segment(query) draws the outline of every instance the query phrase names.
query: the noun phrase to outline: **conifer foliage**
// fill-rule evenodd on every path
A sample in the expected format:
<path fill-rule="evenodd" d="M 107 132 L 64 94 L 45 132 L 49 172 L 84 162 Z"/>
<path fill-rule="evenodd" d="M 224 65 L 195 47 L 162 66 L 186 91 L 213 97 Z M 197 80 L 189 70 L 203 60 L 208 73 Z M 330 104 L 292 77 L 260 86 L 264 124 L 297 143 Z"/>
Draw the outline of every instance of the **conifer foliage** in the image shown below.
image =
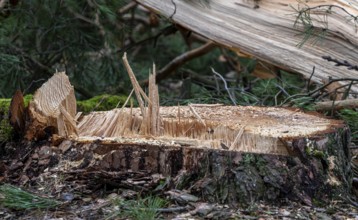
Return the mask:
<path fill-rule="evenodd" d="M 123 35 L 125 28 L 123 17 L 118 9 L 130 1 L 90 0 L 85 1 L 67 0 L 54 1 L 44 0 L 30 0 L 22 1 L 4 0 L 0 6 L 0 97 L 10 97 L 16 89 L 20 89 L 26 93 L 34 91 L 56 71 L 66 71 L 76 88 L 77 95 L 87 98 L 92 96 L 98 92 L 104 92 L 117 89 L 121 77 L 117 53 L 123 45 Z"/>

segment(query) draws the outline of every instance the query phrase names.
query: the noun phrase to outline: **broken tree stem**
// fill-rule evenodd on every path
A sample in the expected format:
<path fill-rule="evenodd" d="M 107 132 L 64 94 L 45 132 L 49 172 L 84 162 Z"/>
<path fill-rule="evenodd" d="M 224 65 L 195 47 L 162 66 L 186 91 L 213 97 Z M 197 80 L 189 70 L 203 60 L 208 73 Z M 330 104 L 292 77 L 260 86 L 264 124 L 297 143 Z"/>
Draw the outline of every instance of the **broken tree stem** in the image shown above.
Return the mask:
<path fill-rule="evenodd" d="M 323 111 L 332 110 L 332 109 L 336 110 L 344 108 L 357 108 L 358 106 L 358 99 L 348 99 L 348 100 L 330 101 L 319 102 L 315 103 L 314 109 L 318 111 Z"/>
<path fill-rule="evenodd" d="M 137 99 L 143 116 L 144 118 L 146 114 L 144 102 L 142 98 L 143 97 L 148 103 L 149 101 L 149 99 L 144 92 L 140 86 L 131 67 L 130 67 L 129 63 L 127 59 L 126 53 L 125 52 L 122 58 L 122 59 L 126 68 L 131 81 L 134 88 Z"/>

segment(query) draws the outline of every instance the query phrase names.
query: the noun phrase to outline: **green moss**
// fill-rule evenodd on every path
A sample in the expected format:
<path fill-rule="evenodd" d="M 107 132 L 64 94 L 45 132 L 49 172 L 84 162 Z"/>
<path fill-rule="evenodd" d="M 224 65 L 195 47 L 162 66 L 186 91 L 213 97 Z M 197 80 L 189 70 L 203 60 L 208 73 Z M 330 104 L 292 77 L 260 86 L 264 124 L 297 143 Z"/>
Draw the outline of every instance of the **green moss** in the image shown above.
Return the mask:
<path fill-rule="evenodd" d="M 8 116 L 9 107 L 11 102 L 11 99 L 0 99 L 0 143 L 6 142 L 6 141 L 10 140 L 10 139 L 12 135 L 12 128 L 9 123 Z"/>
<path fill-rule="evenodd" d="M 29 95 L 24 96 L 24 103 L 25 107 L 27 107 L 29 103 L 33 98 L 33 95 L 31 94 L 27 94 Z"/>
<path fill-rule="evenodd" d="M 78 112 L 79 111 L 81 111 L 85 113 L 88 113 L 92 111 L 105 111 L 113 109 L 118 105 L 118 107 L 122 107 L 122 106 L 125 102 L 127 98 L 127 96 L 121 95 L 123 96 L 103 94 L 105 95 L 96 96 L 90 99 L 82 101 L 77 101 Z"/>
<path fill-rule="evenodd" d="M 8 111 L 11 103 L 11 98 L 1 98 L 0 101 L 0 115 L 3 114 L 7 114 Z M 24 101 L 25 107 L 28 106 L 29 102 L 32 100 L 33 96 L 34 95 L 30 94 L 25 96 L 24 97 Z"/>
<path fill-rule="evenodd" d="M 305 148 L 305 152 L 307 156 L 315 157 L 316 158 L 321 159 L 325 159 L 327 157 L 326 153 L 321 150 L 318 150 L 317 147 L 316 142 L 312 140 L 308 140 L 308 141 Z"/>
<path fill-rule="evenodd" d="M 0 115 L 7 113 L 11 102 L 11 99 L 6 99 L 2 98 L 1 100 L 0 98 Z"/>

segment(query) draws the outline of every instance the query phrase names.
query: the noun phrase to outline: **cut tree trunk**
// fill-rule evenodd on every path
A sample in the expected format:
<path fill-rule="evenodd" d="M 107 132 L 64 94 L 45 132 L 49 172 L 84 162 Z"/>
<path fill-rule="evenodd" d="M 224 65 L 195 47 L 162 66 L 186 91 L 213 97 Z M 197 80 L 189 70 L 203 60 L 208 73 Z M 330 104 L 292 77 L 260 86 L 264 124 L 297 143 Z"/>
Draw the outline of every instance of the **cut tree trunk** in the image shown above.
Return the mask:
<path fill-rule="evenodd" d="M 113 121 L 119 110 L 92 113 L 84 117 L 79 124 L 79 137 L 76 141 L 70 154 L 77 154 L 73 169 L 83 169 L 93 171 L 111 171 L 118 175 L 117 171 L 129 170 L 135 173 L 160 174 L 172 178 L 175 186 L 186 189 L 206 200 L 220 202 L 235 202 L 246 205 L 258 200 L 265 200 L 273 202 L 286 198 L 299 200 L 312 206 L 312 199 L 326 200 L 338 195 L 343 195 L 350 191 L 351 179 L 349 141 L 349 130 L 339 121 L 331 120 L 294 110 L 281 108 L 214 106 L 194 106 L 192 112 L 189 107 L 161 107 L 162 127 L 161 135 L 154 137 L 140 134 L 141 116 L 140 109 L 125 109 L 115 123 L 117 133 L 103 133 L 98 127 L 107 127 L 109 121 Z"/>
<path fill-rule="evenodd" d="M 134 185 L 142 191 L 154 189 L 160 182 L 150 186 L 143 180 L 157 176 L 163 176 L 170 180 L 166 186 L 185 189 L 205 200 L 220 202 L 229 202 L 248 205 L 257 200 L 276 202 L 282 199 L 291 198 L 312 206 L 312 199 L 323 200 L 345 195 L 350 191 L 352 175 L 350 165 L 349 130 L 341 121 L 328 119 L 318 114 L 310 114 L 294 109 L 266 107 L 252 107 L 193 104 L 188 106 L 160 107 L 158 94 L 155 84 L 155 74 L 150 77 L 149 86 L 150 90 L 148 98 L 140 88 L 133 73 L 130 74 L 137 95 L 142 96 L 149 104 L 147 108 L 140 98 L 140 108 L 124 108 L 100 112 L 93 112 L 78 119 L 78 125 L 74 118 L 72 88 L 66 76 L 58 73 L 39 89 L 29 107 L 31 119 L 27 134 L 40 134 L 53 127 L 52 143 L 56 148 L 47 147 L 42 151 L 48 154 L 45 159 L 51 163 L 50 172 L 74 173 L 77 178 L 82 178 L 92 184 L 107 184 L 117 187 L 129 187 Z M 52 95 L 48 97 L 41 95 L 45 91 Z M 50 151 L 62 152 L 56 155 Z M 49 92 L 49 84 L 53 90 Z"/>
<path fill-rule="evenodd" d="M 358 51 L 358 36 L 357 27 L 358 5 L 357 1 L 349 0 L 307 1 L 303 2 L 290 0 L 267 0 L 263 1 L 245 0 L 227 0 L 223 1 L 203 0 L 199 1 L 179 0 L 168 1 L 148 0 L 136 0 L 141 4 L 154 11 L 171 19 L 177 24 L 210 39 L 235 51 L 250 54 L 260 59 L 286 70 L 299 73 L 309 79 L 315 66 L 315 70 L 311 80 L 320 83 L 324 83 L 330 78 L 358 78 L 358 71 L 349 70 L 346 65 L 337 65 L 322 58 L 324 56 L 336 59 L 342 63 L 346 61 L 354 67 L 357 63 Z M 358 88 L 355 84 L 351 89 L 357 93 Z M 304 26 L 302 20 L 306 22 Z"/>

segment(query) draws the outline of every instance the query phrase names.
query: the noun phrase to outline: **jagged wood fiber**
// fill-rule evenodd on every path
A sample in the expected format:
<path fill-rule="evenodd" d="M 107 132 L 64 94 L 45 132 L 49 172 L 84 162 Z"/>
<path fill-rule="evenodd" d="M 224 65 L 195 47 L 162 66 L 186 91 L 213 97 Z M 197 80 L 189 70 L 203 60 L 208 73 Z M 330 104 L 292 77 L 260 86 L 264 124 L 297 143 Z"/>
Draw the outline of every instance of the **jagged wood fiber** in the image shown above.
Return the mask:
<path fill-rule="evenodd" d="M 75 110 L 72 105 L 75 101 L 72 87 L 64 73 L 58 73 L 46 84 L 38 90 L 30 104 L 29 112 L 32 122 L 28 132 L 44 132 L 48 126 L 57 128 L 60 135 L 64 135 L 68 138 L 61 143 L 52 136 L 52 143 L 59 149 L 48 147 L 49 151 L 54 150 L 63 152 L 57 155 L 49 152 L 52 171 L 75 173 L 78 179 L 82 176 L 91 184 L 95 183 L 114 184 L 117 188 L 126 181 L 133 182 L 133 178 L 149 178 L 154 175 L 167 177 L 175 187 L 188 190 L 206 200 L 218 202 L 232 202 L 247 205 L 262 199 L 275 203 L 279 199 L 292 198 L 312 206 L 312 199 L 332 199 L 335 194 L 344 195 L 349 192 L 352 178 L 350 166 L 349 131 L 342 121 L 327 119 L 319 115 L 310 114 L 294 109 L 268 107 L 234 106 L 192 104 L 188 106 L 160 107 L 157 87 L 155 83 L 155 67 L 150 77 L 148 105 L 141 108 L 124 108 L 100 112 L 93 112 L 80 118 L 78 124 L 67 122 L 75 117 Z M 66 132 L 71 131 L 73 124 L 77 137 Z M 104 173 L 107 179 L 101 178 L 100 173 Z M 62 124 L 65 128 L 61 133 Z M 143 189 L 149 186 L 139 186 Z M 56 94 L 56 91 L 64 94 Z M 140 90 L 136 88 L 139 95 Z"/>
<path fill-rule="evenodd" d="M 38 133 L 44 133 L 45 128 L 51 127 L 61 136 L 77 135 L 77 127 L 76 122 L 74 119 L 77 113 L 76 104 L 76 100 L 73 86 L 71 85 L 67 75 L 63 72 L 58 72 L 39 88 L 34 95 L 33 100 L 29 105 L 29 113 L 31 121 L 29 129 L 28 127 L 26 137 L 31 140 L 35 136 L 42 136 L 45 134 L 35 134 Z"/>
<path fill-rule="evenodd" d="M 209 105 L 193 105 L 191 106 L 167 107 L 161 107 L 159 113 L 161 119 L 160 132 L 154 136 L 150 136 L 152 139 L 172 141 L 198 147 L 207 147 L 217 149 L 228 149 L 238 151 L 279 154 L 285 155 L 289 154 L 289 150 L 282 140 L 310 137 L 320 134 L 329 133 L 334 129 L 344 127 L 343 123 L 339 121 L 326 119 L 322 117 L 308 114 L 293 109 L 253 107 Z M 129 137 L 144 138 L 148 137 L 148 133 L 142 130 L 143 118 L 139 108 L 126 108 L 103 112 L 94 112 L 88 115 L 84 116 L 78 125 L 79 135 L 83 140 L 86 137 Z M 105 131 L 109 126 L 113 126 L 110 133 Z M 195 109 L 195 113 L 191 109 Z"/>
<path fill-rule="evenodd" d="M 310 77 L 314 66 L 315 70 L 312 80 L 321 83 L 327 81 L 329 77 L 338 78 L 358 78 L 358 71 L 349 70 L 344 66 L 337 66 L 333 63 L 326 61 L 322 57 L 327 56 L 356 65 L 358 54 L 358 41 L 357 20 L 346 13 L 347 12 L 354 16 L 358 16 L 358 2 L 354 0 L 328 0 L 324 1 L 314 0 L 307 1 L 285 0 L 265 0 L 261 1 L 247 0 L 241 0 L 209 1 L 205 4 L 199 3 L 202 1 L 190 1 L 178 0 L 168 1 L 146 0 L 138 0 L 139 3 L 154 11 L 171 19 L 176 23 L 205 37 L 238 52 L 246 53 L 286 70 L 299 73 L 308 78 Z M 304 10 L 310 7 L 316 7 L 304 14 L 317 29 L 310 29 L 318 33 L 312 35 L 306 43 L 299 47 L 306 37 L 305 30 L 299 18 L 297 28 L 294 25 L 300 10 Z M 324 28 L 329 30 L 322 39 L 317 36 Z M 351 89 L 357 93 L 358 87 L 354 84 Z M 330 5 L 338 6 L 333 8 L 328 12 Z M 317 7 L 323 4 L 327 7 Z"/>

